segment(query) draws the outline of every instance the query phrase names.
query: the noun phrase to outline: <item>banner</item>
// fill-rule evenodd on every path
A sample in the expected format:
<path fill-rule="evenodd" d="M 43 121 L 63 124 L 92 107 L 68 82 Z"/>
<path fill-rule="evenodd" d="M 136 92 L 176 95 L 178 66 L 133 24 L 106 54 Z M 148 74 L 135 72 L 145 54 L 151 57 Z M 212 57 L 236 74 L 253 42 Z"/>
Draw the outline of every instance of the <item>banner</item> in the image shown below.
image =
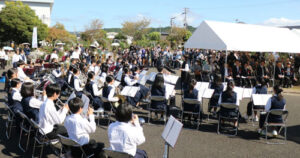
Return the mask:
<path fill-rule="evenodd" d="M 37 37 L 37 27 L 34 27 L 33 29 L 32 42 L 32 48 L 38 48 Z"/>

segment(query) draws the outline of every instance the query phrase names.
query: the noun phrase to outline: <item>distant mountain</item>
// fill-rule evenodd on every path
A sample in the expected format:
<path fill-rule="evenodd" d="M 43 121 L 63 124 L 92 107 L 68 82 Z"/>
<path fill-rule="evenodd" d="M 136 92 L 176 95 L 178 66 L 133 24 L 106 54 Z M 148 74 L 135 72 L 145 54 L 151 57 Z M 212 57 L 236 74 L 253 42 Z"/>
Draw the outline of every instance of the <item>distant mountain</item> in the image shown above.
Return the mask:
<path fill-rule="evenodd" d="M 170 27 L 161 27 L 157 28 L 150 28 L 150 32 L 168 32 L 170 31 Z M 121 32 L 121 28 L 105 28 L 102 30 L 105 30 L 107 32 Z M 188 30 L 192 32 L 193 33 L 196 29 L 196 28 L 192 26 L 188 26 Z"/>

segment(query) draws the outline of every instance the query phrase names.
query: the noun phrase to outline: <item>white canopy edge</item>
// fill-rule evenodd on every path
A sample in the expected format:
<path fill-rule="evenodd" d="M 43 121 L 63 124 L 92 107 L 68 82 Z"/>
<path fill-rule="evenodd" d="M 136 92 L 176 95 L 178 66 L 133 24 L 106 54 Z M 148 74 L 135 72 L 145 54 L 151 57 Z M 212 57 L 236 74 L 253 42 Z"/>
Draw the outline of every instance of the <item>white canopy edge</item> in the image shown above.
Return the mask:
<path fill-rule="evenodd" d="M 193 34 L 188 40 L 185 44 L 185 48 L 211 49 L 216 50 L 241 51 L 252 52 L 271 52 L 294 53 L 300 53 L 300 37 L 295 33 L 287 28 L 282 28 L 266 26 L 248 24 L 232 23 L 209 21 L 203 21 Z"/>

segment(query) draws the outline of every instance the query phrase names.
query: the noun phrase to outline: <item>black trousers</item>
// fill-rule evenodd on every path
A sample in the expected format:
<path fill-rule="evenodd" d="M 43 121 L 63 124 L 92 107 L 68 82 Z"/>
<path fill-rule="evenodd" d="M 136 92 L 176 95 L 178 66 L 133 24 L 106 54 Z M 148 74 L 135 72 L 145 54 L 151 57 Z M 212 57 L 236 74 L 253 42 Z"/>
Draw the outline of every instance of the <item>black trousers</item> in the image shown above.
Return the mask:
<path fill-rule="evenodd" d="M 135 158 L 148 158 L 146 151 L 139 149 L 137 149 L 136 154 L 134 157 Z"/>
<path fill-rule="evenodd" d="M 99 142 L 98 144 L 94 139 L 91 139 L 88 144 L 83 145 L 82 147 L 87 156 L 93 154 L 95 158 L 104 158 L 105 156 L 103 149 L 105 147 L 104 143 Z M 73 158 L 81 158 L 82 153 L 80 149 L 77 147 L 70 147 L 71 149 L 71 153 Z"/>
<path fill-rule="evenodd" d="M 53 131 L 45 135 L 50 139 L 55 139 L 59 138 L 58 135 L 59 134 L 63 136 L 67 136 L 66 137 L 68 136 L 67 131 L 65 127 L 61 125 L 55 125 Z"/>

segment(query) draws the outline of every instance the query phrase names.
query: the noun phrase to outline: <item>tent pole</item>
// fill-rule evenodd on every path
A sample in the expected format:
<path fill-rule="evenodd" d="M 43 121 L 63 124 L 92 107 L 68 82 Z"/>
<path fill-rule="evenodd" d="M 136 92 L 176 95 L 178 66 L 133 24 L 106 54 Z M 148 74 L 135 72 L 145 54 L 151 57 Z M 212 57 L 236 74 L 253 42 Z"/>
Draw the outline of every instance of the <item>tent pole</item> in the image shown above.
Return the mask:
<path fill-rule="evenodd" d="M 275 85 L 275 75 L 276 61 L 276 52 L 274 52 L 274 61 L 273 65 L 274 63 L 273 74 L 273 88 Z M 272 87 L 272 91 L 273 93 L 273 89 Z"/>
<path fill-rule="evenodd" d="M 223 81 L 224 83 L 226 79 L 225 74 L 225 66 L 227 63 L 227 58 L 228 54 L 227 56 L 227 50 L 225 51 L 226 55 L 225 59 L 224 72 L 224 81 Z"/>

